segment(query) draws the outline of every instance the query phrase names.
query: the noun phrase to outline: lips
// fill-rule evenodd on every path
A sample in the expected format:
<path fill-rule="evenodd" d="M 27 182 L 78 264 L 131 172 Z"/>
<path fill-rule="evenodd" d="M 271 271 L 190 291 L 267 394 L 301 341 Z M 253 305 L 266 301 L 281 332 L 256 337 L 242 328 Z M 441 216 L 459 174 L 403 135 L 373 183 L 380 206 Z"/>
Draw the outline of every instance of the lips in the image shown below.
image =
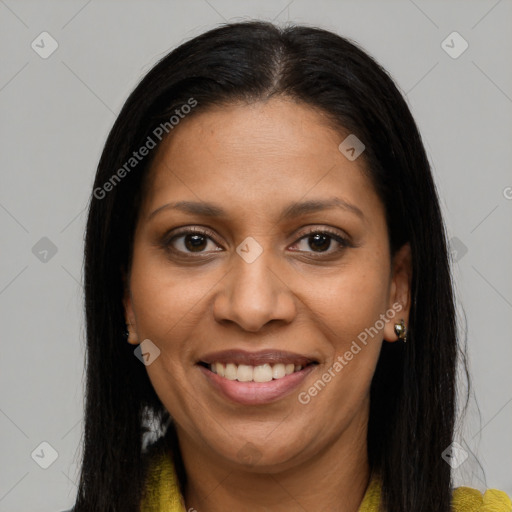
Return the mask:
<path fill-rule="evenodd" d="M 201 357 L 197 364 L 202 372 L 215 389 L 231 401 L 247 405 L 263 404 L 275 401 L 291 393 L 311 372 L 318 363 L 313 357 L 280 350 L 264 350 L 257 352 L 251 352 L 240 350 L 228 350 L 207 354 Z"/>
<path fill-rule="evenodd" d="M 240 350 L 226 350 L 218 352 L 209 353 L 201 357 L 198 364 L 209 365 L 216 363 L 242 365 L 252 366 L 254 367 L 266 364 L 272 365 L 279 364 L 291 364 L 304 367 L 312 363 L 317 363 L 318 361 L 312 357 L 307 356 L 291 352 L 279 350 L 264 350 L 256 352 L 252 352 Z"/>

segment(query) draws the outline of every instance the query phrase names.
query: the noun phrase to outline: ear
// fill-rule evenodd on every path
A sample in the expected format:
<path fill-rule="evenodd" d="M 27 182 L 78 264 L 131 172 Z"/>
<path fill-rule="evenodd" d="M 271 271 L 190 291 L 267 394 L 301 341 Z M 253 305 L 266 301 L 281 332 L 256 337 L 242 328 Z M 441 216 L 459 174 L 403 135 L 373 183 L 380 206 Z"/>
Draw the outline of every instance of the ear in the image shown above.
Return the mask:
<path fill-rule="evenodd" d="M 412 258 L 410 244 L 406 243 L 397 251 L 393 259 L 392 266 L 392 283 L 391 281 L 388 309 L 396 313 L 392 320 L 386 323 L 384 330 L 384 339 L 389 342 L 394 342 L 399 339 L 394 329 L 395 323 L 399 323 L 402 318 L 408 327 L 411 300 Z"/>
<path fill-rule="evenodd" d="M 138 341 L 136 321 L 132 303 L 132 299 L 129 284 L 129 278 L 124 271 L 123 273 L 124 293 L 123 299 L 123 303 L 125 316 L 125 320 L 127 327 L 128 332 L 128 336 L 127 340 L 129 344 L 137 345 Z"/>

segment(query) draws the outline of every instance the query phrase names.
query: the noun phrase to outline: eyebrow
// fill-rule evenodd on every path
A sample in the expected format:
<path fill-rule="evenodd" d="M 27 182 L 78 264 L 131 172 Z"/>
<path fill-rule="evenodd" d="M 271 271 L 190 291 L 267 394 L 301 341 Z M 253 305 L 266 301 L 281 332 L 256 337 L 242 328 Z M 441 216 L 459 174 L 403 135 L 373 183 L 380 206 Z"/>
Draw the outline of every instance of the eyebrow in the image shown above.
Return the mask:
<path fill-rule="evenodd" d="M 303 215 L 334 208 L 339 208 L 345 211 L 355 214 L 364 220 L 365 217 L 362 211 L 356 206 L 340 198 L 333 197 L 325 200 L 312 200 L 301 202 L 296 202 L 289 205 L 284 209 L 279 218 L 279 222 Z M 227 212 L 217 205 L 212 203 L 204 202 L 180 201 L 178 202 L 164 204 L 148 215 L 148 221 L 162 211 L 170 209 L 174 209 L 182 211 L 189 214 L 207 217 L 227 217 Z"/>

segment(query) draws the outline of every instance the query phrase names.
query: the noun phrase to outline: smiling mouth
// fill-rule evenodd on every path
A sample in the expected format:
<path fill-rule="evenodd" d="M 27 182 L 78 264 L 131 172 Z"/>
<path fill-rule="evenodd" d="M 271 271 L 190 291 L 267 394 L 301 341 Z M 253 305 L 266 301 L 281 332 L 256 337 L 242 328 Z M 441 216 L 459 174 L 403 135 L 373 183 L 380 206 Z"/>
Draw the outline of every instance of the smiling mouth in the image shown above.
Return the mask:
<path fill-rule="evenodd" d="M 319 364 L 315 361 L 310 362 L 303 365 L 298 365 L 291 363 L 284 364 L 284 363 L 269 364 L 267 363 L 255 366 L 250 365 L 218 362 L 208 363 L 200 361 L 199 364 L 219 376 L 231 381 L 248 382 L 268 382 L 281 379 L 291 374 L 299 372 L 307 367 Z"/>

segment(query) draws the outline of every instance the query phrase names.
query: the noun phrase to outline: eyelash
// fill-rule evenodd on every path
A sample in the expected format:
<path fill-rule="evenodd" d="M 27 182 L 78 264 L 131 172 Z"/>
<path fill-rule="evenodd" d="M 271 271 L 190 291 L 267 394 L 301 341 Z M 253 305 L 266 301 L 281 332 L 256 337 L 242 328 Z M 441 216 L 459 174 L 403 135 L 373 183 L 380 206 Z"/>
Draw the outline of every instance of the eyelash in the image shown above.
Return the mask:
<path fill-rule="evenodd" d="M 178 255 L 185 258 L 197 259 L 198 256 L 194 256 L 194 253 L 188 253 L 174 249 L 171 244 L 177 239 L 190 234 L 202 235 L 210 239 L 216 243 L 214 233 L 206 228 L 199 229 L 197 228 L 188 228 L 173 234 L 171 237 L 166 236 L 160 245 L 167 251 Z M 344 249 L 348 247 L 354 247 L 347 238 L 343 237 L 339 233 L 328 228 L 319 229 L 315 228 L 302 234 L 302 236 L 292 245 L 295 245 L 304 239 L 316 234 L 321 234 L 325 235 L 339 243 L 341 247 L 335 250 L 317 253 L 313 258 L 316 259 L 331 256 L 342 251 Z M 295 251 L 300 253 L 305 251 Z M 198 252 L 199 257 L 202 253 Z"/>

